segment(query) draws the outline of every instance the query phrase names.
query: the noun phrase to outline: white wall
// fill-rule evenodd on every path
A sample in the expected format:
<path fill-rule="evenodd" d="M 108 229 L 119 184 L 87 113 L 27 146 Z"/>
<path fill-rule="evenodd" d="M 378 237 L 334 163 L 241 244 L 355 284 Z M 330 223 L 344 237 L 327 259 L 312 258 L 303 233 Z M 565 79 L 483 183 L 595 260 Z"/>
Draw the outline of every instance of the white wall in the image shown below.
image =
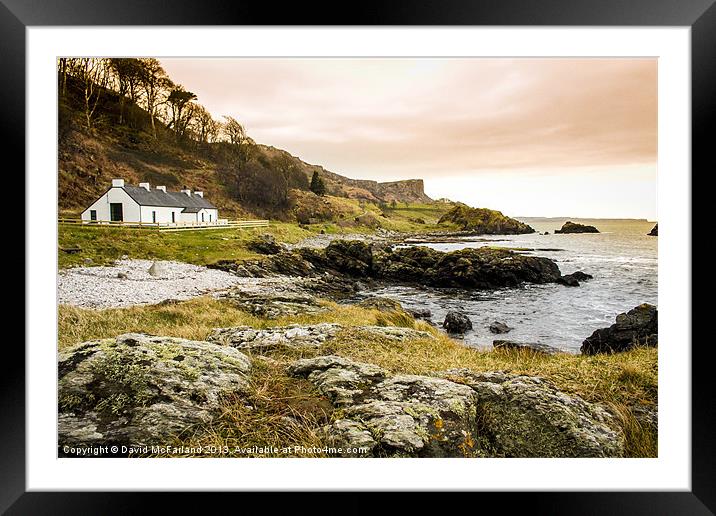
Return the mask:
<path fill-rule="evenodd" d="M 122 203 L 123 207 L 123 220 L 130 222 L 140 222 L 140 206 L 121 188 L 117 187 L 113 187 L 106 193 L 86 209 L 81 215 L 82 220 L 91 221 L 90 210 L 97 210 L 97 220 L 102 221 L 110 221 L 110 203 Z"/>
<path fill-rule="evenodd" d="M 149 223 L 153 222 L 152 212 L 156 212 L 156 223 L 172 223 L 172 212 L 175 212 L 175 222 L 181 222 L 182 220 L 181 215 L 182 207 L 170 207 L 148 206 L 141 206 L 141 212 L 142 222 Z"/>

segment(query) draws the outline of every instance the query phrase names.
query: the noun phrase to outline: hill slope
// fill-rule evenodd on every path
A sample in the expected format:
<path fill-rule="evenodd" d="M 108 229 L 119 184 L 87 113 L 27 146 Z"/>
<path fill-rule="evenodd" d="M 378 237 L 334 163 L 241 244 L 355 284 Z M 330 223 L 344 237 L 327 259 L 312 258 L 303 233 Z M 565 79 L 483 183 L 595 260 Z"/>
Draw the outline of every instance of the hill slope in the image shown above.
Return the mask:
<path fill-rule="evenodd" d="M 164 185 L 169 189 L 187 188 L 202 191 L 219 209 L 223 217 L 265 216 L 285 220 L 297 220 L 297 211 L 305 210 L 307 204 L 331 204 L 328 219 L 334 210 L 331 196 L 382 204 L 394 201 L 428 203 L 433 201 L 424 193 L 422 179 L 384 183 L 350 179 L 305 162 L 283 150 L 261 144 L 253 145 L 251 160 L 238 166 L 226 142 L 204 143 L 179 139 L 156 118 L 157 138 L 152 134 L 149 114 L 140 107 L 110 90 L 104 90 L 98 101 L 93 127 L 89 130 L 84 123 L 84 108 L 81 85 L 70 78 L 65 95 L 59 98 L 58 184 L 60 213 L 77 214 L 104 192 L 112 178 L 123 178 L 130 183 L 148 182 L 153 185 Z M 320 198 L 309 191 L 309 183 L 314 171 L 318 171 L 327 186 L 328 198 Z"/>

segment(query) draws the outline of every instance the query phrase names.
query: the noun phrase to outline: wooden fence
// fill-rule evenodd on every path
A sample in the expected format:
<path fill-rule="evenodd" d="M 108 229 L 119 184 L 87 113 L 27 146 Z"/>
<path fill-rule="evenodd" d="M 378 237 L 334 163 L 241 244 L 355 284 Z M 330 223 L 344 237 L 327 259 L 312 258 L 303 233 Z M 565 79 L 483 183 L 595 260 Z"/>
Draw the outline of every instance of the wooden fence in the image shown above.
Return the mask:
<path fill-rule="evenodd" d="M 101 228 L 114 227 L 121 227 L 133 229 L 142 229 L 169 232 L 216 229 L 235 229 L 261 227 L 265 227 L 269 226 L 269 220 L 243 220 L 235 221 L 221 220 L 217 222 L 189 222 L 167 223 L 134 222 L 118 221 L 105 221 L 99 220 L 91 221 L 78 219 L 58 218 L 58 224 L 63 225 L 70 225 L 80 227 L 97 227 Z"/>

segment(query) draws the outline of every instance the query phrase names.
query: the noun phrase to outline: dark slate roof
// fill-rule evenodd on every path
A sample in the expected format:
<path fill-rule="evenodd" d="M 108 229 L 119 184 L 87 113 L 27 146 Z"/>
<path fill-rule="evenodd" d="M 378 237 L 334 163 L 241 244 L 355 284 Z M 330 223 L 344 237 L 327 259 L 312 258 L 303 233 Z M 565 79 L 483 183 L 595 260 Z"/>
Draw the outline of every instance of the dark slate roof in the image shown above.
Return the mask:
<path fill-rule="evenodd" d="M 196 195 L 187 196 L 185 193 L 179 192 L 164 191 L 153 188 L 149 191 L 142 187 L 125 185 L 122 189 L 136 202 L 142 206 L 178 207 L 196 209 L 192 212 L 198 212 L 201 208 L 216 209 L 208 200 Z"/>
<path fill-rule="evenodd" d="M 182 209 L 182 213 L 197 213 L 203 208 L 197 207 L 184 207 L 186 208 Z"/>

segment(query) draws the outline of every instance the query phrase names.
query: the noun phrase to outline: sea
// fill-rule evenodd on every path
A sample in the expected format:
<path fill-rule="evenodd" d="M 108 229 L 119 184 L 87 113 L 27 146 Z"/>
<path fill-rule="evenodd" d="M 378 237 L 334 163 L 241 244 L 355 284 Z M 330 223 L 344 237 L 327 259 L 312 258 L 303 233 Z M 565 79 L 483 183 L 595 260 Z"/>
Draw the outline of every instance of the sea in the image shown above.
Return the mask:
<path fill-rule="evenodd" d="M 580 270 L 592 275 L 593 279 L 582 282 L 578 288 L 554 284 L 531 284 L 489 291 L 423 287 L 394 286 L 373 290 L 363 294 L 389 297 L 399 300 L 405 308 L 428 308 L 432 313 L 432 321 L 440 326 L 448 311 L 461 310 L 471 319 L 474 328 L 461 338 L 468 345 L 491 350 L 493 340 L 500 339 L 547 344 L 567 352 L 578 353 L 582 342 L 595 330 L 613 324 L 617 315 L 645 302 L 657 305 L 658 237 L 647 236 L 656 222 L 643 220 L 556 218 L 518 218 L 537 230 L 534 234 L 469 237 L 457 242 L 420 244 L 442 251 L 452 251 L 464 248 L 490 246 L 517 249 L 522 253 L 550 258 L 557 263 L 563 275 Z M 598 227 L 600 234 L 553 234 L 566 220 Z M 513 329 L 506 334 L 496 335 L 490 332 L 489 327 L 493 321 L 503 322 Z"/>

